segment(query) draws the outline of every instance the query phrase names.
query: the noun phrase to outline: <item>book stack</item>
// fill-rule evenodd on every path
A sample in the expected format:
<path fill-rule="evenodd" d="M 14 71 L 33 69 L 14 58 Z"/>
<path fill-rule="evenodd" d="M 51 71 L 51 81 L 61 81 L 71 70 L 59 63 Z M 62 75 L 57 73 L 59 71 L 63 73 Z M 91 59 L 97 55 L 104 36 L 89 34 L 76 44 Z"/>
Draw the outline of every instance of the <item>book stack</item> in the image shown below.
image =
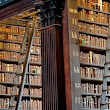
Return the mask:
<path fill-rule="evenodd" d="M 87 110 L 100 109 L 100 98 L 102 90 L 103 77 L 104 73 L 104 69 L 106 54 L 107 40 L 109 28 L 108 24 L 109 22 L 109 5 L 108 1 L 102 0 L 78 0 L 78 21 L 79 37 L 80 55 L 80 71 L 82 90 L 82 106 L 83 110 Z M 106 93 L 109 94 L 109 91 Z"/>
<path fill-rule="evenodd" d="M 101 0 L 78 0 L 78 5 L 84 7 L 96 10 L 99 10 L 105 12 L 109 12 L 109 4 L 108 6 L 109 3 L 105 1 Z"/>
<path fill-rule="evenodd" d="M 95 36 L 88 35 L 84 34 L 80 34 L 79 41 L 80 44 L 82 45 L 89 46 L 93 46 L 103 48 L 105 49 L 107 44 L 107 40 L 103 38 L 99 38 Z"/>
<path fill-rule="evenodd" d="M 102 91 L 102 84 L 98 84 L 86 83 L 82 83 L 81 88 L 81 92 L 84 93 L 95 93 L 99 94 L 100 93 L 101 95 Z"/>
<path fill-rule="evenodd" d="M 83 108 L 87 108 L 92 110 L 93 108 L 97 109 L 100 108 L 100 97 L 96 96 L 85 96 L 83 97 L 82 98 L 82 106 Z"/>
<path fill-rule="evenodd" d="M 83 20 L 92 21 L 91 23 L 95 22 L 104 23 L 103 25 L 106 24 L 104 25 L 108 24 L 108 15 L 103 13 L 99 13 L 92 11 L 84 9 L 82 9 L 82 10 L 78 12 L 79 18 L 79 19 Z"/>
<path fill-rule="evenodd" d="M 107 35 L 108 33 L 108 27 L 96 24 L 92 24 L 81 22 L 79 22 L 78 25 L 79 31 L 81 31 L 91 33 L 102 34 Z"/>
<path fill-rule="evenodd" d="M 87 52 L 82 52 L 81 50 L 80 55 L 80 61 L 82 62 L 94 64 L 104 65 L 105 63 L 105 55 L 94 53 L 96 52 L 91 51 Z"/>
<path fill-rule="evenodd" d="M 8 19 L 1 21 L 0 22 L 0 89 L 1 87 L 0 92 L 1 96 L 0 99 L 0 109 L 5 109 L 9 107 L 9 103 L 11 95 L 11 94 L 13 91 L 13 87 L 15 83 L 14 79 L 15 79 L 18 66 L 18 62 L 21 57 L 20 53 L 21 49 L 21 47 L 26 30 L 27 21 L 26 20 L 9 18 L 10 19 Z M 34 39 L 32 45 L 30 58 L 30 62 L 28 65 L 28 71 L 26 77 L 23 93 L 22 104 L 21 106 L 22 110 L 42 110 L 42 82 L 41 73 L 42 75 L 41 68 L 41 33 L 39 30 L 40 23 L 35 23 L 37 24 L 34 35 Z M 18 95 L 18 92 L 21 81 L 21 75 L 17 76 L 18 83 L 17 86 L 16 95 Z M 20 74 L 21 73 L 23 72 L 23 64 L 21 68 Z M 16 105 L 16 101 L 15 99 L 15 103 Z"/>
<path fill-rule="evenodd" d="M 102 69 L 94 67 L 80 67 L 80 73 L 82 78 L 88 78 L 89 79 L 90 78 L 103 79 L 104 69 Z"/>

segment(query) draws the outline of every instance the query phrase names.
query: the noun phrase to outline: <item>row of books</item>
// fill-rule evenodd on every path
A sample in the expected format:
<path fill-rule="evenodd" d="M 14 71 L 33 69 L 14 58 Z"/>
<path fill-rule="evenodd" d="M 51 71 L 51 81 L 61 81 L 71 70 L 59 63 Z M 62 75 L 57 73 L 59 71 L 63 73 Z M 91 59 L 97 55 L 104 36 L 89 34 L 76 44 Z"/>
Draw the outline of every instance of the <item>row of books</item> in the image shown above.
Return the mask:
<path fill-rule="evenodd" d="M 37 89 L 39 88 L 30 88 L 30 93 L 31 95 L 42 96 L 42 88 Z"/>
<path fill-rule="evenodd" d="M 41 44 L 41 38 L 39 37 L 40 38 L 34 37 L 33 44 Z"/>
<path fill-rule="evenodd" d="M 21 106 L 21 110 L 42 110 L 42 101 L 40 100 L 31 99 L 30 101 L 25 99 L 26 100 L 22 100 Z M 10 99 L 8 98 L 0 98 L 0 109 L 9 108 Z M 16 105 L 16 102 L 15 103 Z"/>
<path fill-rule="evenodd" d="M 26 75 L 25 83 L 36 84 L 37 84 L 41 85 L 42 83 L 41 79 L 42 79 L 41 75 L 29 75 L 31 76 Z M 8 82 L 6 83 L 10 82 L 8 83 L 14 83 L 16 75 L 13 73 L 14 74 L 6 73 L 0 73 L 0 82 Z M 19 84 L 21 81 L 21 76 L 17 76 L 17 80 Z"/>
<path fill-rule="evenodd" d="M 109 11 L 109 6 L 108 2 L 101 0 L 78 0 L 78 5 L 81 6 L 93 9 L 102 11 L 107 12 Z"/>
<path fill-rule="evenodd" d="M 41 74 L 42 73 L 41 70 L 41 66 L 31 65 L 29 65 L 29 71 L 30 73 L 34 73 Z"/>
<path fill-rule="evenodd" d="M 14 41 L 23 42 L 23 36 L 18 35 L 20 36 L 18 36 L 10 34 L 4 33 L 0 33 L 0 40 L 9 40 Z M 37 33 L 37 38 L 35 35 L 33 42 L 35 44 L 41 44 L 41 39 L 39 35 L 39 38 Z"/>
<path fill-rule="evenodd" d="M 19 60 L 21 57 L 20 53 L 13 52 L 1 51 L 0 52 L 0 59 L 6 59 Z"/>
<path fill-rule="evenodd" d="M 110 94 L 110 85 L 108 85 L 107 88 L 107 94 Z M 108 78 L 108 80 L 109 80 L 109 79 Z"/>
<path fill-rule="evenodd" d="M 39 88 L 29 88 L 31 89 L 27 88 L 24 88 L 23 91 L 23 95 L 29 95 L 42 96 L 42 89 L 41 88 L 37 89 Z M 0 88 L 0 94 L 9 94 L 13 93 L 14 89 L 14 87 L 10 87 L 2 85 L 0 85 L 1 90 Z M 19 92 L 19 88 L 16 88 L 16 94 L 17 96 Z"/>
<path fill-rule="evenodd" d="M 19 67 L 15 64 L 8 64 L 0 61 L 0 70 L 3 70 L 9 72 L 16 72 L 17 71 L 17 67 Z M 29 67 L 29 72 L 33 73 L 35 70 L 37 74 L 41 74 L 41 66 L 31 65 Z M 23 70 L 23 64 L 21 67 L 21 73 Z"/>
<path fill-rule="evenodd" d="M 29 88 L 31 89 L 27 88 L 24 88 L 23 93 L 23 95 L 26 95 L 37 96 L 41 97 L 42 95 L 42 88 L 37 89 L 39 88 Z M 17 87 L 17 95 L 19 91 L 18 92 L 19 89 Z M 11 94 L 12 91 L 11 90 L 9 94 Z M 7 88 L 7 87 L 6 86 L 6 88 Z M 10 88 L 11 88 L 11 87 L 10 86 Z"/>
<path fill-rule="evenodd" d="M 20 44 L 12 43 L 6 43 L 0 42 L 0 49 L 12 50 L 16 51 L 20 51 L 21 49 L 21 45 Z"/>
<path fill-rule="evenodd" d="M 94 46 L 102 48 L 106 48 L 107 40 L 106 39 L 93 36 L 84 34 L 80 34 L 79 40 L 79 44 L 90 46 Z"/>
<path fill-rule="evenodd" d="M 30 61 L 33 62 L 41 62 L 41 55 L 31 55 L 30 57 Z"/>
<path fill-rule="evenodd" d="M 83 62 L 87 63 L 96 64 L 104 65 L 105 63 L 105 55 L 99 54 L 96 53 L 92 51 L 86 52 L 81 51 L 80 54 L 80 61 Z"/>
<path fill-rule="evenodd" d="M 100 106 L 100 97 L 94 96 L 84 96 L 86 97 L 82 97 L 82 107 L 85 108 L 89 108 L 87 109 L 91 108 L 89 109 L 96 108 L 97 109 L 98 108 L 99 110 Z"/>
<path fill-rule="evenodd" d="M 0 70 L 3 70 L 9 72 L 16 72 L 17 68 L 17 65 L 15 64 L 9 64 L 2 62 L 0 62 Z M 21 72 L 22 72 L 22 71 L 21 70 Z"/>
<path fill-rule="evenodd" d="M 107 35 L 108 33 L 108 27 L 104 26 L 102 26 L 95 24 L 91 24 L 80 22 L 78 24 L 79 31 L 90 32 L 90 33 L 103 34 Z"/>
<path fill-rule="evenodd" d="M 22 101 L 21 110 L 42 110 L 42 101 L 40 100 L 35 100 L 31 99 L 30 101 L 26 100 L 24 100 Z"/>
<path fill-rule="evenodd" d="M 28 21 L 22 20 L 18 19 L 20 20 L 16 19 L 11 19 L 9 18 L 1 21 L 0 20 L 0 24 L 8 24 L 21 26 L 26 26 L 26 22 Z"/>
<path fill-rule="evenodd" d="M 31 51 L 32 52 L 37 53 L 35 52 L 41 53 L 41 46 L 32 46 Z"/>
<path fill-rule="evenodd" d="M 41 85 L 42 83 L 42 76 L 41 75 L 37 75 L 33 76 L 31 75 L 29 79 L 30 79 L 30 84 L 37 84 Z"/>
<path fill-rule="evenodd" d="M 14 73 L 0 73 L 0 82 L 14 83 L 15 82 L 15 78 L 17 78 L 17 82 L 20 83 L 21 81 L 21 76 L 20 75 L 16 77 L 16 74 Z M 25 83 L 29 83 L 29 77 L 30 76 L 26 75 Z"/>
<path fill-rule="evenodd" d="M 12 43 L 8 43 L 0 42 L 0 49 L 12 50 L 16 51 L 20 51 L 21 47 L 21 45 L 20 44 Z M 33 46 L 31 49 L 32 52 L 36 52 L 41 51 L 41 47 L 39 46 Z"/>
<path fill-rule="evenodd" d="M 34 35 L 34 36 L 39 37 L 41 37 L 41 31 L 39 30 L 35 30 Z"/>
<path fill-rule="evenodd" d="M 93 21 L 94 22 L 98 22 L 106 24 L 108 24 L 108 15 L 107 14 L 99 13 L 96 12 L 83 9 L 80 11 L 78 11 L 78 15 L 80 19 L 85 20 Z"/>
<path fill-rule="evenodd" d="M 110 97 L 106 97 L 106 101 L 107 105 L 106 106 L 107 108 L 105 109 L 110 109 Z"/>
<path fill-rule="evenodd" d="M 22 42 L 23 40 L 23 36 L 18 36 L 5 33 L 0 33 L 0 40 L 9 40 Z"/>
<path fill-rule="evenodd" d="M 20 53 L 13 52 L 1 51 L 0 52 L 0 58 L 2 59 L 6 59 L 17 60 L 21 59 L 22 55 L 21 57 Z M 41 62 L 41 55 L 31 55 L 30 57 L 30 61 L 33 62 Z"/>
<path fill-rule="evenodd" d="M 104 70 L 105 69 L 101 69 L 93 67 L 80 67 L 80 74 L 82 78 L 93 78 L 102 79 L 103 78 Z"/>
<path fill-rule="evenodd" d="M 25 28 L 24 27 L 20 27 L 10 26 L 0 25 L 0 32 L 3 32 L 17 34 L 25 34 Z"/>
<path fill-rule="evenodd" d="M 96 84 L 86 83 L 82 83 L 81 86 L 81 92 L 84 93 L 101 93 L 102 91 L 102 84 Z"/>

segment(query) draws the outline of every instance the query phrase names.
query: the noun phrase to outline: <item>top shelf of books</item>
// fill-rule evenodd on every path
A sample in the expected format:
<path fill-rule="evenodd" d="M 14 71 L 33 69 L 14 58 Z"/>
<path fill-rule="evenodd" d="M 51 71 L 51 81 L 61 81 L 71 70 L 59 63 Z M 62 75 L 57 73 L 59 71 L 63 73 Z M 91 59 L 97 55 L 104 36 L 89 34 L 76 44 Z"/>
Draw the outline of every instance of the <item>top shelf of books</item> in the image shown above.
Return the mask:
<path fill-rule="evenodd" d="M 87 10 L 97 12 L 99 13 L 110 14 L 109 11 L 109 3 L 105 1 L 101 0 L 92 0 L 94 1 L 90 0 L 85 1 L 87 0 L 78 0 L 78 8 Z"/>

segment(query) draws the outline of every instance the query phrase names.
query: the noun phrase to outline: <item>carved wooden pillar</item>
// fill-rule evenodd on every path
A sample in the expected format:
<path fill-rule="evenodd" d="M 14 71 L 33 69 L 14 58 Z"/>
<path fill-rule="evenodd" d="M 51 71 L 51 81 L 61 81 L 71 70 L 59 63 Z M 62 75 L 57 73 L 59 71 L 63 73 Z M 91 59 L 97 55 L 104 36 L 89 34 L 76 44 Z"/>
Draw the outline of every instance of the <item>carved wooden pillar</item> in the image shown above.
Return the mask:
<path fill-rule="evenodd" d="M 37 8 L 40 9 L 40 13 L 42 26 L 41 33 L 42 31 L 42 68 L 43 92 L 43 110 L 66 110 L 65 103 L 65 89 L 64 84 L 65 84 L 64 80 L 63 57 L 63 48 L 62 31 L 62 3 L 64 3 L 60 0 L 59 1 L 51 0 L 47 0 L 49 1 L 44 0 L 41 5 L 37 5 Z"/>

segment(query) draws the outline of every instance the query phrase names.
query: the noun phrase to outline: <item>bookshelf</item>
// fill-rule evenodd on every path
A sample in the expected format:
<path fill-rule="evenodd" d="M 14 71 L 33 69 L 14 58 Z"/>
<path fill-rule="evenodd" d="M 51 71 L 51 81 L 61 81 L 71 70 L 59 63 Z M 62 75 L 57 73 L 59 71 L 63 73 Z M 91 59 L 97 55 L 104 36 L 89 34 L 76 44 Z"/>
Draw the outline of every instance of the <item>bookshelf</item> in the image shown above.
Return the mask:
<path fill-rule="evenodd" d="M 9 18 L 2 21 L 0 21 L 0 89 L 0 110 L 4 110 L 8 108 L 9 107 L 9 103 L 12 91 L 13 91 L 13 86 L 17 84 L 17 88 L 16 97 L 17 100 L 18 90 L 21 80 L 21 76 L 19 76 L 18 81 L 20 83 L 15 84 L 14 81 L 15 76 L 16 78 L 16 68 L 19 60 L 21 56 L 20 57 L 20 52 L 24 34 L 25 34 L 25 32 L 27 20 L 23 19 L 21 19 Z M 40 20 L 36 21 L 36 27 L 34 35 L 35 36 L 32 47 L 31 52 L 30 62 L 28 66 L 28 72 L 26 76 L 26 81 L 24 87 L 23 97 L 22 99 L 21 110 L 42 110 L 42 76 L 41 67 L 42 69 L 41 60 L 41 34 L 39 29 L 40 29 L 39 21 Z M 21 72 L 22 74 L 22 69 L 24 68 L 21 68 Z M 16 102 L 16 100 L 15 99 L 15 104 Z"/>
<path fill-rule="evenodd" d="M 78 23 L 79 37 L 80 55 L 80 71 L 81 83 L 81 87 L 82 105 L 81 103 L 82 110 L 100 110 L 100 98 L 102 91 L 103 76 L 104 72 L 104 67 L 106 55 L 107 37 L 108 37 L 109 27 L 109 14 L 110 16 L 109 9 L 109 4 L 107 1 L 103 0 L 93 0 L 95 1 L 87 0 L 89 1 L 81 0 L 77 0 L 78 6 Z M 108 90 L 107 97 L 108 95 L 107 100 L 109 100 L 109 92 Z M 108 108 L 109 110 L 109 106 L 108 104 Z"/>

